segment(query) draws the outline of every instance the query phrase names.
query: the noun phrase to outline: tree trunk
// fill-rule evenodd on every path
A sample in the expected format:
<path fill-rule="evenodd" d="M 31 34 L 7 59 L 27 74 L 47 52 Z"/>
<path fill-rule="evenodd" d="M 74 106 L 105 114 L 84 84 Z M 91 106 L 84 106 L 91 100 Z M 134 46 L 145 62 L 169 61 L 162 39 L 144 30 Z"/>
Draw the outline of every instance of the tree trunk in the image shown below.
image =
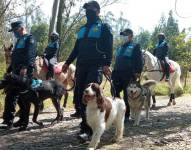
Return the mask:
<path fill-rule="evenodd" d="M 65 0 L 60 0 L 59 5 L 59 7 L 57 19 L 57 23 L 56 27 L 58 34 L 59 32 L 59 34 L 61 38 L 62 32 L 62 26 L 63 14 L 65 7 Z M 60 37 L 59 48 L 57 58 L 59 62 L 60 51 L 61 45 L 61 40 L 62 40 Z"/>
<path fill-rule="evenodd" d="M 62 33 L 62 26 L 63 14 L 65 7 L 65 0 L 60 0 L 58 13 L 57 20 L 57 26 L 56 27 L 57 31 L 59 34 L 60 36 Z"/>
<path fill-rule="evenodd" d="M 52 13 L 50 24 L 49 30 L 49 34 L 54 31 L 55 31 L 55 27 L 56 21 L 58 10 L 59 0 L 54 0 L 53 4 Z"/>

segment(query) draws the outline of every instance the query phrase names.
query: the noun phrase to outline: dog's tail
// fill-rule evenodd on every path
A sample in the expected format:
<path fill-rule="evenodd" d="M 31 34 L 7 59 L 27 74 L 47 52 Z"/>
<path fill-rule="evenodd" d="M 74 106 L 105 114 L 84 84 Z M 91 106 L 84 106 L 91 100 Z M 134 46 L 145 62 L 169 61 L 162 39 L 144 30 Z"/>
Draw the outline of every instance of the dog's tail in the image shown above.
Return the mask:
<path fill-rule="evenodd" d="M 154 80 L 146 80 L 148 81 L 144 82 L 142 86 L 144 87 L 148 87 L 149 88 L 156 85 L 157 82 Z"/>

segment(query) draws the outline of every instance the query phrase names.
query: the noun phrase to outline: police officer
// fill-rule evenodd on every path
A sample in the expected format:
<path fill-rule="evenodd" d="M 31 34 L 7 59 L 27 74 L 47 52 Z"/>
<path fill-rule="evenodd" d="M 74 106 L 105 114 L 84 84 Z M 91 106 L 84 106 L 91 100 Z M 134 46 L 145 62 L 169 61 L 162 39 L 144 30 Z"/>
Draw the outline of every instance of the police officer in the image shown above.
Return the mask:
<path fill-rule="evenodd" d="M 11 73 L 22 76 L 22 77 L 27 76 L 28 78 L 32 78 L 35 61 L 36 53 L 36 43 L 32 35 L 27 34 L 26 30 L 22 22 L 21 21 L 17 21 L 12 23 L 11 24 L 11 28 L 8 32 L 13 32 L 14 35 L 17 40 L 15 44 L 14 48 L 12 52 L 11 63 L 7 70 L 7 74 Z M 21 108 L 25 108 L 22 103 L 23 102 L 19 101 L 18 93 L 10 88 L 7 91 L 5 99 L 5 107 L 3 115 L 3 123 L 7 125 L 8 128 L 12 127 L 13 123 L 14 116 L 16 104 L 17 99 L 18 99 L 18 103 L 20 107 Z M 28 123 L 24 117 L 25 109 L 21 109 L 20 114 L 20 120 L 16 123 L 15 124 L 16 128 L 18 126 L 29 124 Z M 29 106 L 28 106 L 26 107 L 31 107 Z"/>
<path fill-rule="evenodd" d="M 158 36 L 158 44 L 157 44 L 153 54 L 160 60 L 161 64 L 165 63 L 164 64 L 164 66 L 166 77 L 165 81 L 169 81 L 170 71 L 169 61 L 168 54 L 168 48 L 169 50 L 167 42 L 165 40 L 165 34 L 163 33 L 159 33 Z"/>
<path fill-rule="evenodd" d="M 57 62 L 58 53 L 59 47 L 59 34 L 56 32 L 52 32 L 50 35 L 50 40 L 51 40 L 47 47 L 46 48 L 44 52 L 44 56 L 45 60 L 47 63 L 48 67 L 48 71 L 46 77 L 47 80 L 53 78 L 54 72 L 54 66 Z"/>
<path fill-rule="evenodd" d="M 135 80 L 140 77 L 140 75 L 142 71 L 143 66 L 143 62 L 142 53 L 140 49 L 140 45 L 133 42 L 133 31 L 130 29 L 125 29 L 124 31 L 120 32 L 120 33 L 122 40 L 122 45 L 117 48 L 115 52 L 115 60 L 114 69 L 112 73 L 112 77 L 114 88 L 115 86 L 116 96 L 119 97 L 120 97 L 120 92 L 123 91 L 124 99 L 126 106 L 125 122 L 129 120 L 130 113 L 130 110 L 128 102 L 128 98 L 126 89 L 128 85 L 131 80 Z"/>
<path fill-rule="evenodd" d="M 92 82 L 97 82 L 95 83 L 101 84 L 102 80 L 102 76 L 103 72 L 108 75 L 111 74 L 110 67 L 112 56 L 113 38 L 110 27 L 106 24 L 102 22 L 100 18 L 99 19 L 100 8 L 99 4 L 95 1 L 91 1 L 84 4 L 83 8 L 86 10 L 86 14 L 87 22 L 84 26 L 81 27 L 78 33 L 76 42 L 73 50 L 63 66 L 63 70 L 65 73 L 68 68 L 69 64 L 73 62 L 75 58 L 77 58 L 76 69 L 76 80 L 75 95 L 74 99 L 76 104 L 80 109 L 82 120 L 80 125 L 81 131 L 80 137 L 84 138 L 93 133 L 91 129 L 87 124 L 85 114 L 85 106 L 82 102 L 82 96 L 86 85 Z"/>

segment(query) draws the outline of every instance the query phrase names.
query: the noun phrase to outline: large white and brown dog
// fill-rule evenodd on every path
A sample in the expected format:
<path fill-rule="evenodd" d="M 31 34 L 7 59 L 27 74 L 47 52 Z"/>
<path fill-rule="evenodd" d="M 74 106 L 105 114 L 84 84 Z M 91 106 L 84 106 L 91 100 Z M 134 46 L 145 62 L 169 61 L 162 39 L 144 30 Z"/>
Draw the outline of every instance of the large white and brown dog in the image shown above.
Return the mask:
<path fill-rule="evenodd" d="M 113 99 L 108 97 L 104 97 L 102 89 L 98 84 L 94 83 L 90 83 L 84 91 L 83 98 L 83 102 L 87 105 L 86 112 L 87 122 L 92 129 L 93 131 L 93 135 L 90 143 L 88 147 L 90 149 L 96 149 L 97 146 L 104 131 L 109 128 L 112 124 L 116 127 L 116 132 L 114 140 L 117 142 L 118 141 L 123 138 L 124 122 L 126 107 L 123 99 L 115 98 Z"/>

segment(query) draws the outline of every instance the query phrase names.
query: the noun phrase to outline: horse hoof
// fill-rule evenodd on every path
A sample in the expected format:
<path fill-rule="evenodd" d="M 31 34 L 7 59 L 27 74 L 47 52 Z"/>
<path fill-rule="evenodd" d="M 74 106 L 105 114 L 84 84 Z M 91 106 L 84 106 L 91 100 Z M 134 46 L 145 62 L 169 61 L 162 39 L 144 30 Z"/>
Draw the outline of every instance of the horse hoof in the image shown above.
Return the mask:
<path fill-rule="evenodd" d="M 156 108 L 156 104 L 152 104 L 151 108 L 153 109 Z"/>
<path fill-rule="evenodd" d="M 167 106 L 171 106 L 171 102 L 170 101 L 167 105 Z"/>

